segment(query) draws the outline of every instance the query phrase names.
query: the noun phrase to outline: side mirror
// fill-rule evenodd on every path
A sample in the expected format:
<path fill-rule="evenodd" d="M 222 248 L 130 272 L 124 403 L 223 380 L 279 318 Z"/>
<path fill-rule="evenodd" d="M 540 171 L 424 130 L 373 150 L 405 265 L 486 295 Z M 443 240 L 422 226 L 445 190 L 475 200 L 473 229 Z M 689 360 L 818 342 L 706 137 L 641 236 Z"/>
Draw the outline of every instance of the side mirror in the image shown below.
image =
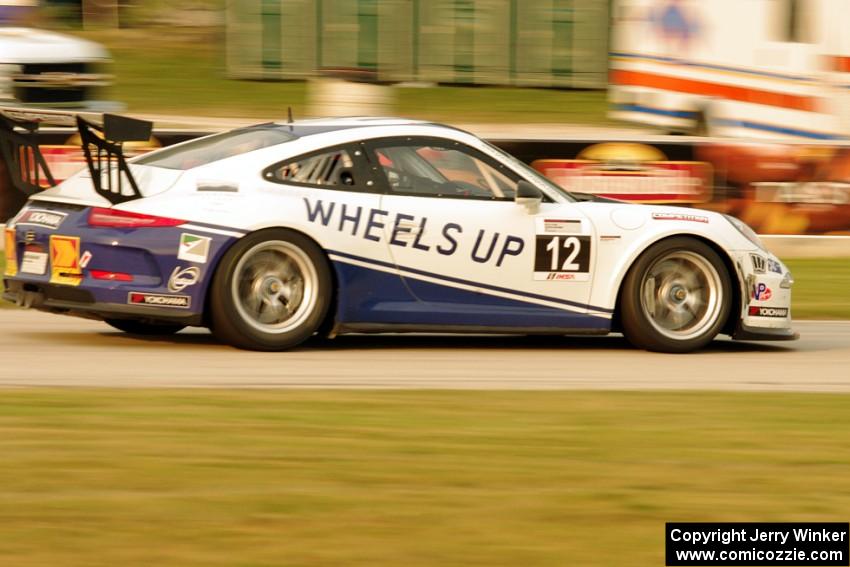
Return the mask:
<path fill-rule="evenodd" d="M 520 180 L 516 188 L 515 200 L 516 204 L 525 207 L 529 214 L 536 214 L 543 199 L 543 193 L 538 187 L 525 180 Z"/>

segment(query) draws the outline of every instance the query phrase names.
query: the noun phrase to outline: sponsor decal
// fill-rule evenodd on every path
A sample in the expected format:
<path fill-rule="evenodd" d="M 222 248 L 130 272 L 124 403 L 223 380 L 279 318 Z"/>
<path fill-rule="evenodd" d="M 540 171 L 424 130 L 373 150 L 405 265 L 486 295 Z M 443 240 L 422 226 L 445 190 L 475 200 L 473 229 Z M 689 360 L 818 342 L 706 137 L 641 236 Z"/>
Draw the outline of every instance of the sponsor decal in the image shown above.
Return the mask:
<path fill-rule="evenodd" d="M 653 213 L 652 218 L 656 220 L 664 220 L 683 221 L 704 223 L 708 223 L 709 221 L 708 217 L 698 215 L 679 213 Z"/>
<path fill-rule="evenodd" d="M 754 272 L 756 273 L 763 274 L 766 272 L 766 261 L 764 257 L 757 254 L 750 254 L 750 256 Z"/>
<path fill-rule="evenodd" d="M 20 270 L 23 273 L 38 275 L 45 275 L 47 267 L 48 254 L 45 252 L 29 250 L 25 250 L 22 258 Z"/>
<path fill-rule="evenodd" d="M 772 291 L 766 284 L 762 283 L 757 284 L 753 285 L 752 292 L 752 298 L 757 301 L 765 301 L 769 300 L 772 296 Z"/>
<path fill-rule="evenodd" d="M 538 219 L 538 225 L 540 232 L 548 234 L 573 234 L 581 232 L 581 221 L 576 219 Z"/>
<path fill-rule="evenodd" d="M 140 292 L 129 292 L 128 297 L 128 304 L 160 307 L 177 308 L 181 308 L 186 309 L 190 307 L 191 301 L 190 296 L 182 295 L 176 295 L 156 294 Z"/>
<path fill-rule="evenodd" d="M 183 268 L 178 265 L 173 271 L 168 282 L 168 290 L 174 293 L 182 292 L 187 287 L 194 285 L 200 280 L 200 270 L 196 267 L 187 267 Z"/>
<path fill-rule="evenodd" d="M 4 276 L 14 277 L 17 273 L 17 261 L 15 235 L 15 228 L 7 228 L 4 230 L 5 260 L 5 265 Z"/>
<path fill-rule="evenodd" d="M 751 306 L 748 311 L 750 316 L 754 316 L 776 318 L 784 318 L 788 316 L 788 308 L 770 307 Z"/>
<path fill-rule="evenodd" d="M 771 272 L 779 274 L 782 274 L 782 269 L 781 265 L 778 261 L 768 258 L 767 261 L 767 269 Z"/>
<path fill-rule="evenodd" d="M 20 217 L 16 220 L 16 224 L 41 226 L 45 228 L 54 229 L 58 228 L 63 222 L 67 215 L 66 213 L 31 209 L 23 212 Z"/>
<path fill-rule="evenodd" d="M 187 233 L 182 233 L 180 238 L 177 258 L 181 260 L 199 263 L 206 263 L 208 258 L 211 238 Z"/>
<path fill-rule="evenodd" d="M 337 231 L 346 236 L 357 237 L 376 242 L 387 242 L 390 246 L 405 247 L 443 256 L 466 255 L 477 264 L 491 264 L 497 267 L 510 263 L 510 259 L 520 256 L 526 245 L 525 240 L 520 236 L 482 229 L 467 232 L 461 224 L 449 222 L 441 226 L 429 224 L 429 218 L 403 213 L 393 213 L 389 211 L 304 197 L 307 221 Z"/>
<path fill-rule="evenodd" d="M 82 269 L 79 262 L 80 244 L 80 238 L 67 236 L 50 235 L 50 252 L 51 272 L 50 283 L 69 285 L 80 285 L 82 278 Z"/>
<path fill-rule="evenodd" d="M 84 251 L 80 258 L 80 267 L 82 268 L 86 268 L 90 261 L 92 257 L 92 255 L 90 251 L 86 250 L 87 251 Z"/>

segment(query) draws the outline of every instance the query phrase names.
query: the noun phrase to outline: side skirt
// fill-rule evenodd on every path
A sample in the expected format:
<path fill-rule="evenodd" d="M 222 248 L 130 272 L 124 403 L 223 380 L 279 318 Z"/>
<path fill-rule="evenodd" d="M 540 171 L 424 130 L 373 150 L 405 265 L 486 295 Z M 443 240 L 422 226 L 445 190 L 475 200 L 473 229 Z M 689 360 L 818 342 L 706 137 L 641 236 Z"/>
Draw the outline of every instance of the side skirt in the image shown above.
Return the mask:
<path fill-rule="evenodd" d="M 455 334 L 494 334 L 511 335 L 526 334 L 549 335 L 584 335 L 603 336 L 609 334 L 609 329 L 545 327 L 500 327 L 465 325 L 394 324 L 379 323 L 354 323 L 348 322 L 336 325 L 330 336 L 352 333 L 422 333 Z"/>

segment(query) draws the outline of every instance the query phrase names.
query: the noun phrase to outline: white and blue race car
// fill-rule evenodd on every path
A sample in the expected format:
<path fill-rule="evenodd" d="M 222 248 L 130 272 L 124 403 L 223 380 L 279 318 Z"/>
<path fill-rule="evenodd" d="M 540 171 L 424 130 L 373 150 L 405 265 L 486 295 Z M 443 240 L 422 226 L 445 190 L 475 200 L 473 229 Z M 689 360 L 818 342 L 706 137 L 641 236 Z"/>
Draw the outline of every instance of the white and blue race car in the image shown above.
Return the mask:
<path fill-rule="evenodd" d="M 620 331 L 636 346 L 656 351 L 685 352 L 703 347 L 720 333 L 747 340 L 789 340 L 798 336 L 791 330 L 790 303 L 791 274 L 746 225 L 731 217 L 695 209 L 637 205 L 570 194 L 518 160 L 467 132 L 438 124 L 394 119 L 342 119 L 261 124 L 192 140 L 125 161 L 120 147 L 137 121 L 107 116 L 102 127 L 78 119 L 89 168 L 52 188 L 34 193 L 6 228 L 5 299 L 38 309 L 102 319 L 116 328 L 135 333 L 173 333 L 186 326 L 206 326 L 224 342 L 247 349 L 276 350 L 292 348 L 317 333 L 390 332 L 601 334 Z"/>

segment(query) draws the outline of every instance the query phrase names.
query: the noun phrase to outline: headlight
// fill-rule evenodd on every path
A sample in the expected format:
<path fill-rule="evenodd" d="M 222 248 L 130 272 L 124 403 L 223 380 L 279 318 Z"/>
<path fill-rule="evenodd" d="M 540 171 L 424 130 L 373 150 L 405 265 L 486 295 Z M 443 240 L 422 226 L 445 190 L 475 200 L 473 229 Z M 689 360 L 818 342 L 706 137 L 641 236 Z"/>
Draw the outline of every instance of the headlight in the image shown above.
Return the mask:
<path fill-rule="evenodd" d="M 762 250 L 766 250 L 766 248 L 755 232 L 745 223 L 739 219 L 730 215 L 723 215 L 736 229 L 752 243 Z"/>

